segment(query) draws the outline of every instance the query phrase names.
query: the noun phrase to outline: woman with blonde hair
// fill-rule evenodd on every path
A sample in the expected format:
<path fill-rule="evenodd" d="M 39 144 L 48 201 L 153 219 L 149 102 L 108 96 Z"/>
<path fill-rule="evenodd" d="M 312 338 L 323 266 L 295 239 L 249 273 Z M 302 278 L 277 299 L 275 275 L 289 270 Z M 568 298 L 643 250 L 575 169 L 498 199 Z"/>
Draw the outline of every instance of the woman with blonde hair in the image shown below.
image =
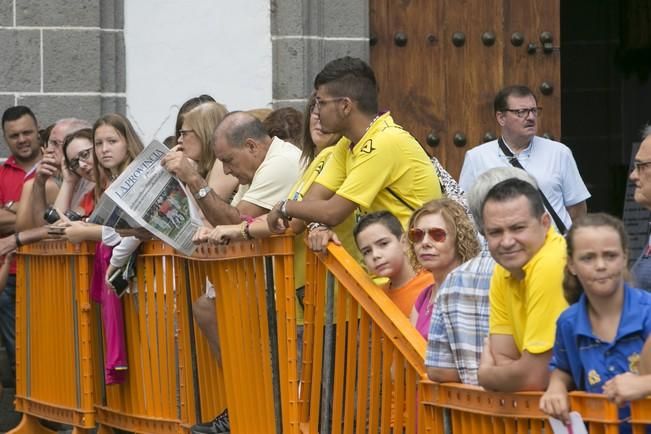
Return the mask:
<path fill-rule="evenodd" d="M 418 271 L 423 269 L 429 271 L 434 276 L 434 284 L 424 289 L 416 301 L 410 317 L 411 321 L 426 340 L 434 307 L 434 301 L 437 290 L 450 272 L 456 267 L 474 257 L 480 252 L 480 246 L 475 226 L 470 220 L 464 208 L 458 203 L 451 199 L 439 199 L 427 203 L 413 213 L 409 221 L 407 235 L 409 243 L 408 254 L 413 267 Z"/>

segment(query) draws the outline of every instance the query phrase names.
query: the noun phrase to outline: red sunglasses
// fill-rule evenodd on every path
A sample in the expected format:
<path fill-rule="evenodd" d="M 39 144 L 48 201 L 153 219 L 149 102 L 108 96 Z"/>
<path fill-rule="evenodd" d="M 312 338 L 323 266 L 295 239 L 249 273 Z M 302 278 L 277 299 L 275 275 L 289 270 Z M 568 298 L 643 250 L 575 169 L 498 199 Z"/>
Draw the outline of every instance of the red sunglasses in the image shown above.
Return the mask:
<path fill-rule="evenodd" d="M 443 228 L 434 228 L 429 228 L 424 230 L 419 228 L 413 228 L 408 231 L 408 238 L 410 242 L 415 243 L 423 241 L 426 233 L 431 240 L 435 241 L 440 243 L 445 241 L 447 237 L 447 233 Z"/>

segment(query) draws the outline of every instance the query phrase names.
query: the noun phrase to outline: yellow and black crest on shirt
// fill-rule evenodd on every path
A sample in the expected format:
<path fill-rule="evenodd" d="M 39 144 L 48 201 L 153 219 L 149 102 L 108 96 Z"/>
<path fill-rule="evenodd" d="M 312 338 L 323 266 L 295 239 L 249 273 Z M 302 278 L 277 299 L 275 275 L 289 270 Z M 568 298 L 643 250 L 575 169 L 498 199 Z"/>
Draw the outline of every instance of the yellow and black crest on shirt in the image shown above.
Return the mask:
<path fill-rule="evenodd" d="M 639 367 L 640 357 L 638 353 L 634 353 L 628 357 L 629 366 L 629 370 L 630 372 L 635 374 L 639 374 Z"/>
<path fill-rule="evenodd" d="M 594 369 L 588 372 L 588 382 L 591 384 L 589 385 L 594 385 L 600 383 L 601 381 L 601 379 L 598 373 Z"/>

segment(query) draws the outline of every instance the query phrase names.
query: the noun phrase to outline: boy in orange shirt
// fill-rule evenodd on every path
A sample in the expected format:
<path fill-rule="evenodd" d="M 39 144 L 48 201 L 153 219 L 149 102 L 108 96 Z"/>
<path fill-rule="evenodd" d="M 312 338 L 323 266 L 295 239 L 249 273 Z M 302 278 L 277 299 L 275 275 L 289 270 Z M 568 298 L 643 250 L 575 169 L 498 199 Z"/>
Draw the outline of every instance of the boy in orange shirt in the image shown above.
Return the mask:
<path fill-rule="evenodd" d="M 398 219 L 388 211 L 380 211 L 364 215 L 358 222 L 353 231 L 354 237 L 368 271 L 374 277 L 388 278 L 388 283 L 384 286 L 387 296 L 398 306 L 408 319 L 415 301 L 424 288 L 434 283 L 432 274 L 426 271 L 416 273 L 411 265 L 407 255 L 405 245 L 403 241 L 403 229 Z"/>

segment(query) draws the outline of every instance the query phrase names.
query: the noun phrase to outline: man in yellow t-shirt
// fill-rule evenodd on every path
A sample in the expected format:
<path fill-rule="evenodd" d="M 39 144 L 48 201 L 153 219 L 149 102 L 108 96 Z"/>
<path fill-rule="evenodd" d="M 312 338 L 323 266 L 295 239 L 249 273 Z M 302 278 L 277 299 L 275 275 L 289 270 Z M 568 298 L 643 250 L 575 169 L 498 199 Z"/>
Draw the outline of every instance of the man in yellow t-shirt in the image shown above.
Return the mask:
<path fill-rule="evenodd" d="M 348 139 L 340 141 L 336 146 L 331 157 L 302 201 L 286 200 L 276 205 L 268 215 L 269 226 L 277 232 L 285 231 L 288 219 L 292 217 L 321 224 L 321 230 L 338 225 L 357 210 L 364 213 L 386 209 L 396 216 L 405 227 L 412 212 L 426 202 L 441 197 L 440 184 L 429 158 L 416 139 L 394 122 L 389 113 L 378 115 L 377 85 L 373 71 L 365 62 L 357 58 L 345 57 L 329 62 L 315 79 L 316 104 L 314 110 L 318 115 L 324 132 L 341 134 Z M 328 230 L 324 242 L 331 238 L 331 234 Z"/>
<path fill-rule="evenodd" d="M 487 194 L 482 207 L 482 221 L 485 235 L 491 254 L 497 263 L 491 280 L 489 296 L 490 300 L 489 337 L 482 353 L 478 375 L 479 384 L 489 390 L 512 392 L 528 390 L 545 390 L 549 379 L 548 365 L 555 337 L 555 321 L 567 305 L 563 295 L 562 284 L 566 253 L 565 239 L 551 228 L 551 217 L 546 213 L 538 190 L 529 183 L 512 178 L 497 184 Z"/>

